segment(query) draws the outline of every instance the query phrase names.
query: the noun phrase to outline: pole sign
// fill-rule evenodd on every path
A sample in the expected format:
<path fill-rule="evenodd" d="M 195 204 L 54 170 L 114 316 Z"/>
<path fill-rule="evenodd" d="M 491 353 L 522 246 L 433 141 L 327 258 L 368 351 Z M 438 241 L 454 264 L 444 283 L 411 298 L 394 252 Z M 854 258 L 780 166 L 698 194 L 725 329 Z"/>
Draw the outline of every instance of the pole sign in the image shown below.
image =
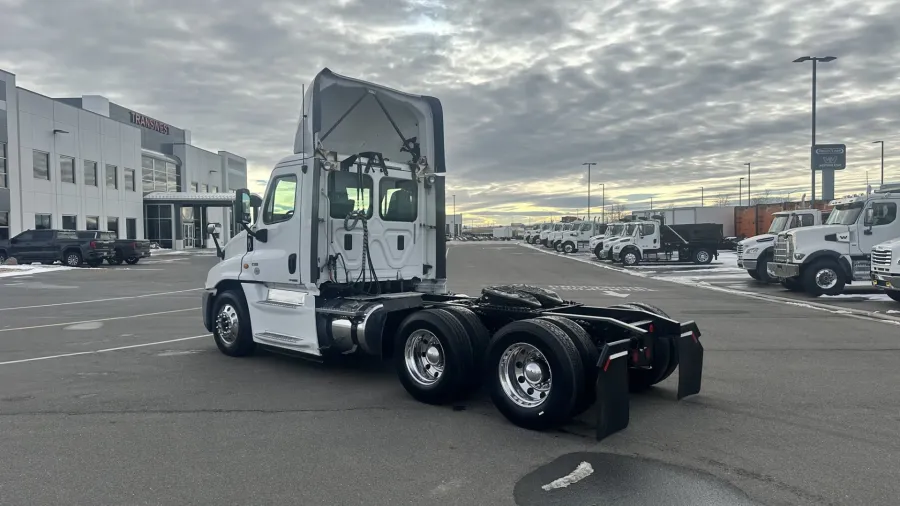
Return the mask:
<path fill-rule="evenodd" d="M 813 147 L 813 170 L 821 171 L 822 170 L 842 170 L 846 168 L 846 146 L 842 144 L 820 144 Z"/>

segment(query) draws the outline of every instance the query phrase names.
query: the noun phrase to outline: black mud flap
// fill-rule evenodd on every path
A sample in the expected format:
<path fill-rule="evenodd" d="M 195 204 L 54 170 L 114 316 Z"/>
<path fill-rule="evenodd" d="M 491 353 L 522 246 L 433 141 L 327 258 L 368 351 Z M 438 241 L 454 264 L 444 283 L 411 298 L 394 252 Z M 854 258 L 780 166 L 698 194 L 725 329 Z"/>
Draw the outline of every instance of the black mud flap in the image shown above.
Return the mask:
<path fill-rule="evenodd" d="M 631 340 L 626 339 L 604 344 L 598 363 L 598 373 L 596 383 L 596 401 L 597 411 L 596 440 L 601 440 L 614 433 L 627 427 L 629 420 L 628 356 Z"/>
<path fill-rule="evenodd" d="M 703 362 L 703 347 L 699 340 L 700 332 L 696 324 L 692 321 L 681 325 L 681 334 L 677 341 L 679 376 L 677 398 L 679 400 L 687 396 L 699 393 L 701 385 Z"/>

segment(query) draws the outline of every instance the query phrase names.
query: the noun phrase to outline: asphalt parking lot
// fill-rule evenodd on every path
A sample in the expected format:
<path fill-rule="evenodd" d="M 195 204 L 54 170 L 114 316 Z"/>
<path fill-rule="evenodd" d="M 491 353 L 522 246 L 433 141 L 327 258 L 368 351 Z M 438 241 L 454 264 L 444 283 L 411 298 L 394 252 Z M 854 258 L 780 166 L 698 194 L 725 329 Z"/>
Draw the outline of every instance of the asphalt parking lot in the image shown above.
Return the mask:
<path fill-rule="evenodd" d="M 577 420 L 559 432 L 535 433 L 510 425 L 482 395 L 457 408 L 420 405 L 408 397 L 387 366 L 364 361 L 326 366 L 269 354 L 238 360 L 221 355 L 201 324 L 198 292 L 214 257 L 190 255 L 155 257 L 134 267 L 69 270 L 31 276 L 0 278 L 0 498 L 0 504 L 420 504 L 427 501 L 449 504 L 712 504 L 895 504 L 900 491 L 900 402 L 898 364 L 900 325 L 857 314 L 843 313 L 618 272 L 509 243 L 452 243 L 448 253 L 450 285 L 454 291 L 476 295 L 483 286 L 514 281 L 555 288 L 566 298 L 600 305 L 640 299 L 662 307 L 675 318 L 698 321 L 706 351 L 703 391 L 680 402 L 674 401 L 674 376 L 647 394 L 633 397 L 631 427 L 597 444 L 588 419 Z M 545 491 L 540 486 L 568 473 L 580 462 L 592 462 L 594 473 L 568 488 Z"/>

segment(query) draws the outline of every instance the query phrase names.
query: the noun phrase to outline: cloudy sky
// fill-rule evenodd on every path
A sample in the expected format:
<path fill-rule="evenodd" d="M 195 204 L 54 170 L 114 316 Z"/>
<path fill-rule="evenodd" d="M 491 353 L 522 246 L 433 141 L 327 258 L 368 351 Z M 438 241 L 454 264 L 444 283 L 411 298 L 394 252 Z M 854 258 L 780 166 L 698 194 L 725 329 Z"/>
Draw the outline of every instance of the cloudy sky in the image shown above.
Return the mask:
<path fill-rule="evenodd" d="M 871 140 L 886 140 L 886 181 L 900 181 L 900 78 L 900 2 L 677 0 L 585 1 L 479 0 L 0 0 L 0 68 L 17 74 L 18 85 L 49 96 L 105 95 L 115 102 L 192 131 L 194 144 L 212 150 L 226 149 L 248 158 L 252 181 L 264 181 L 273 163 L 290 153 L 303 85 L 325 66 L 338 73 L 441 98 L 445 113 L 449 194 L 456 194 L 457 211 L 477 221 L 533 221 L 562 213 L 585 212 L 588 201 L 585 162 L 598 162 L 592 171 L 594 213 L 601 204 L 599 183 L 604 183 L 607 205 L 617 201 L 633 209 L 649 206 L 698 205 L 702 186 L 709 204 L 722 194 L 737 202 L 739 180 L 750 161 L 753 197 L 809 194 L 810 90 L 812 65 L 790 63 L 801 55 L 837 56 L 839 60 L 818 66 L 818 141 L 848 144 L 848 168 L 836 176 L 837 195 L 863 190 L 867 169 L 872 180 L 880 178 L 880 149 Z"/>

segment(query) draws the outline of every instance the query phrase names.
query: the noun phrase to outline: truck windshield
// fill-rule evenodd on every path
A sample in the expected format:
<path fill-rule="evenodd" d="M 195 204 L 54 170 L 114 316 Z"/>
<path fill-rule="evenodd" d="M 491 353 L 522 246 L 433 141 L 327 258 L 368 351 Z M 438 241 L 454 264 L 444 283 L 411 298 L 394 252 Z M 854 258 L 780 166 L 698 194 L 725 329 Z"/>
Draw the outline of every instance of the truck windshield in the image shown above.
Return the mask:
<path fill-rule="evenodd" d="M 619 235 L 624 227 L 623 225 L 619 224 L 613 224 L 608 227 L 607 230 L 606 236 L 609 237 L 614 237 Z"/>
<path fill-rule="evenodd" d="M 543 226 L 542 224 L 541 230 L 549 230 L 552 228 L 552 224 L 544 224 Z"/>
<path fill-rule="evenodd" d="M 583 223 L 580 229 L 582 231 L 587 231 L 592 229 L 592 224 L 590 223 L 585 223 L 584 225 Z"/>
<path fill-rule="evenodd" d="M 785 230 L 787 225 L 789 221 L 789 215 L 776 215 L 768 231 L 769 234 L 776 234 L 780 232 Z"/>
<path fill-rule="evenodd" d="M 573 224 L 568 224 L 564 226 L 563 231 L 569 231 L 573 229 Z"/>
<path fill-rule="evenodd" d="M 637 224 L 631 223 L 632 224 L 628 224 L 625 228 L 625 232 L 623 235 L 627 237 L 632 236 L 637 228 Z"/>
<path fill-rule="evenodd" d="M 831 212 L 826 223 L 828 225 L 850 225 L 856 222 L 864 206 L 864 203 L 860 202 L 851 204 L 836 206 Z"/>
<path fill-rule="evenodd" d="M 553 231 L 559 231 L 562 229 L 563 225 L 558 223 L 554 226 Z"/>

